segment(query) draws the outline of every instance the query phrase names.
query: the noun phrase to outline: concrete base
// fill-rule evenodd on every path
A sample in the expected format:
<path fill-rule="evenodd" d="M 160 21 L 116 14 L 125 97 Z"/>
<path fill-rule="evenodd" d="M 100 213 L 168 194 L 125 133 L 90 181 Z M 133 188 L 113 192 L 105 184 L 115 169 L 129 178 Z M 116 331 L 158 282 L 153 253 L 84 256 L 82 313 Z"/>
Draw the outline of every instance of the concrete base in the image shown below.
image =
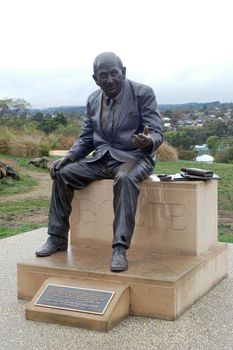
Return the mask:
<path fill-rule="evenodd" d="M 69 278 L 50 278 L 45 281 L 34 297 L 26 308 L 26 319 L 30 320 L 46 322 L 79 327 L 84 328 L 101 331 L 107 331 L 114 327 L 126 317 L 129 315 L 129 287 L 127 286 L 114 283 L 105 283 L 98 281 L 89 281 L 86 279 L 79 279 L 77 280 Z M 35 305 L 35 303 L 48 284 L 54 284 L 72 287 L 85 288 L 114 292 L 115 293 L 112 299 L 103 315 L 99 315 L 74 311 L 58 309 Z"/>
<path fill-rule="evenodd" d="M 89 246 L 78 248 L 73 248 L 70 245 L 68 252 L 58 253 L 52 256 L 45 258 L 35 258 L 18 264 L 18 298 L 31 300 L 42 285 L 47 279 L 52 277 L 61 278 L 71 278 L 75 280 L 93 284 L 102 282 L 105 286 L 122 285 L 129 286 L 129 296 L 130 314 L 153 317 L 170 320 L 174 320 L 196 301 L 228 275 L 227 244 L 216 243 L 209 248 L 206 252 L 198 256 L 179 256 L 143 251 L 132 248 L 128 251 L 129 269 L 121 273 L 114 273 L 110 272 L 108 267 L 111 256 L 111 247 L 103 248 L 94 248 Z"/>

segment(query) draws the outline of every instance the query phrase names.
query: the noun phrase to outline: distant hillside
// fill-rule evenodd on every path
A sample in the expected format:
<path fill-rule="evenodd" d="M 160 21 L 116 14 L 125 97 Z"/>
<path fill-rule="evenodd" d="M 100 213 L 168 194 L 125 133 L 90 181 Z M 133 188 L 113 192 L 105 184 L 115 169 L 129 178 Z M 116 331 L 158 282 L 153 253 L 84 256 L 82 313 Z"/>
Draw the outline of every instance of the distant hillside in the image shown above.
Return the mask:
<path fill-rule="evenodd" d="M 84 114 L 85 112 L 85 106 L 62 106 L 58 107 L 53 107 L 37 109 L 32 109 L 33 112 L 42 112 L 45 114 L 54 114 L 63 112 L 64 113 L 77 113 Z"/>
<path fill-rule="evenodd" d="M 161 110 L 166 110 L 170 109 L 172 110 L 176 109 L 183 110 L 194 110 L 218 108 L 219 108 L 224 105 L 222 104 L 218 101 L 215 101 L 206 103 L 193 102 L 182 104 L 159 104 L 160 111 Z M 231 105 L 233 105 L 232 103 Z"/>
<path fill-rule="evenodd" d="M 218 101 L 212 101 L 214 102 L 201 103 L 197 102 L 193 102 L 182 104 L 159 104 L 159 108 L 161 111 L 166 110 L 193 110 L 208 109 L 219 108 L 224 107 L 233 108 L 233 103 L 221 103 Z M 73 113 L 77 113 L 84 114 L 85 112 L 85 106 L 62 106 L 58 107 L 52 107 L 40 109 L 32 109 L 32 112 L 42 112 L 46 114 L 55 114 L 61 112 Z"/>

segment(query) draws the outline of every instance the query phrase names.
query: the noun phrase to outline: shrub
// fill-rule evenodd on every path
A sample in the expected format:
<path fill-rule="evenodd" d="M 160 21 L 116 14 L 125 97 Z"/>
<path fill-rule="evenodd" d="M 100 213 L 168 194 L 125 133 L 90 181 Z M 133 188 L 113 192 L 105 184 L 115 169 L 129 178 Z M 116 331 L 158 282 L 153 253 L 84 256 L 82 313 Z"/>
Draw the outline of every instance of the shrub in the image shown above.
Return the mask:
<path fill-rule="evenodd" d="M 46 141 L 43 137 L 39 136 L 19 135 L 14 135 L 14 137 L 9 143 L 9 147 L 7 153 L 14 156 L 31 157 L 38 157 L 46 155 L 50 155 L 49 154 L 50 147 L 48 141 Z"/>
<path fill-rule="evenodd" d="M 10 154 L 15 156 L 32 157 L 36 157 L 40 156 L 40 139 L 33 136 L 19 136 L 14 138 L 14 140 L 10 145 L 9 155 Z"/>
<path fill-rule="evenodd" d="M 11 131 L 7 128 L 3 127 L 0 131 L 0 153 L 8 153 L 10 147 L 10 143 L 13 137 L 13 135 Z"/>
<path fill-rule="evenodd" d="M 193 150 L 179 150 L 179 159 L 182 160 L 194 160 L 196 157 L 198 153 L 197 151 Z"/>
<path fill-rule="evenodd" d="M 228 147 L 220 151 L 216 152 L 215 157 L 215 162 L 220 163 L 232 163 L 233 159 L 233 146 Z"/>
<path fill-rule="evenodd" d="M 57 135 L 53 133 L 51 134 L 50 134 L 46 136 L 46 140 L 48 141 L 50 149 L 62 149 L 61 145 L 61 141 L 59 135 Z"/>
<path fill-rule="evenodd" d="M 50 153 L 50 145 L 48 141 L 46 140 L 42 140 L 40 144 L 40 156 L 42 156 L 49 157 Z"/>
<path fill-rule="evenodd" d="M 72 146 L 76 139 L 74 136 L 65 136 L 67 137 L 62 137 L 60 140 L 61 148 L 62 150 L 66 150 L 70 149 L 71 145 Z"/>
<path fill-rule="evenodd" d="M 177 161 L 178 159 L 178 153 L 176 149 L 164 142 L 157 150 L 156 152 L 157 160 L 158 160 L 162 162 L 168 162 Z"/>

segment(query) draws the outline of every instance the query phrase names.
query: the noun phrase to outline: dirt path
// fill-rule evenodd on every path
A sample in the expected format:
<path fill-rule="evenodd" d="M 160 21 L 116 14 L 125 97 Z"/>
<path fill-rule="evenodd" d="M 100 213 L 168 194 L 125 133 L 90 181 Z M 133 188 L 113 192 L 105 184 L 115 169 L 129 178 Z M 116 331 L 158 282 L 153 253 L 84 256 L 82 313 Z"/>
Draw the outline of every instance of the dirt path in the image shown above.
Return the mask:
<path fill-rule="evenodd" d="M 38 185 L 34 186 L 28 191 L 21 193 L 9 195 L 5 195 L 1 194 L 1 200 L 6 200 L 15 201 L 27 199 L 49 198 L 50 198 L 52 185 L 52 181 L 48 172 L 40 172 L 34 171 L 27 169 L 23 169 L 23 173 L 28 176 L 38 181 Z M 22 173 L 22 170 L 13 159 L 3 159 L 2 161 L 13 168 L 18 174 Z"/>
<path fill-rule="evenodd" d="M 1 202 L 15 202 L 19 203 L 24 200 L 37 199 L 50 199 L 51 193 L 52 181 L 48 172 L 40 172 L 24 169 L 23 172 L 26 175 L 38 181 L 38 185 L 34 186 L 28 191 L 21 193 L 9 195 L 3 195 L 1 194 L 0 198 Z M 30 222 L 31 223 L 42 226 L 47 226 L 48 222 L 48 207 L 38 207 L 37 210 L 29 210 L 23 214 L 15 213 L 15 215 L 10 214 L 8 215 L 0 215 L 0 223 L 1 227 L 16 228 L 26 224 Z M 16 172 L 21 173 L 20 169 L 13 160 L 7 160 L 6 163 L 14 168 Z"/>
<path fill-rule="evenodd" d="M 1 195 L 1 200 L 7 199 L 11 201 L 15 201 L 28 199 L 49 198 L 50 198 L 52 185 L 52 181 L 49 174 L 47 173 L 42 173 L 30 171 L 24 171 L 25 174 L 38 181 L 38 185 L 35 186 L 31 188 L 29 192 L 25 192 L 11 195 Z"/>

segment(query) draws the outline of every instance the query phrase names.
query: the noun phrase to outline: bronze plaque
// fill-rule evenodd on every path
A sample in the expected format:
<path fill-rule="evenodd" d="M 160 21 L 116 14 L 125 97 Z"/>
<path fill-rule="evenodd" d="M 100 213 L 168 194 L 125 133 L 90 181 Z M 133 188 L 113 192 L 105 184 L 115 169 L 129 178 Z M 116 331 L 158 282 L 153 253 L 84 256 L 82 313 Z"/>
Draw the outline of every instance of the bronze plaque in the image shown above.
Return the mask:
<path fill-rule="evenodd" d="M 116 292 L 84 288 L 67 286 L 52 284 L 48 284 L 43 291 L 35 303 L 36 306 L 41 306 L 60 309 L 94 314 L 103 315 L 115 293 Z"/>

